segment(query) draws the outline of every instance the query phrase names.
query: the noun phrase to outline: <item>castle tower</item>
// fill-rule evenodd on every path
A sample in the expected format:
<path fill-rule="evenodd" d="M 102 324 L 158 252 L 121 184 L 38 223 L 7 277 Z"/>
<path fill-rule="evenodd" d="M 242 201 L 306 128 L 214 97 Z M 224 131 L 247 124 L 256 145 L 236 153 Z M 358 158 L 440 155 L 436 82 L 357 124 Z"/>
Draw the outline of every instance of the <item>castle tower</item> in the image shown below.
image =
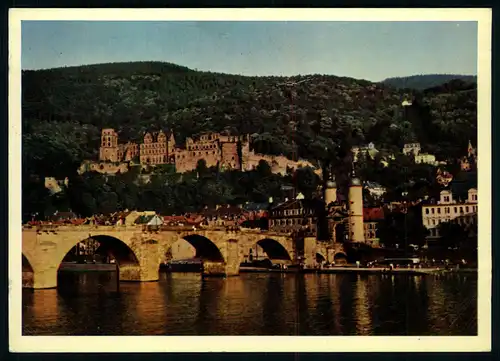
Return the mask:
<path fill-rule="evenodd" d="M 356 177 L 353 177 L 349 189 L 348 197 L 349 205 L 349 239 L 353 242 L 364 242 L 364 231 L 363 208 L 363 204 L 362 187 L 360 179 Z"/>
<path fill-rule="evenodd" d="M 337 188 L 335 180 L 334 179 L 327 182 L 327 186 L 326 188 L 324 197 L 326 205 L 327 205 L 333 202 L 336 202 L 337 198 Z"/>
<path fill-rule="evenodd" d="M 110 161 L 115 162 L 119 161 L 118 156 L 118 135 L 113 128 L 107 128 L 102 130 L 101 139 L 101 143 L 99 157 L 99 161 Z"/>

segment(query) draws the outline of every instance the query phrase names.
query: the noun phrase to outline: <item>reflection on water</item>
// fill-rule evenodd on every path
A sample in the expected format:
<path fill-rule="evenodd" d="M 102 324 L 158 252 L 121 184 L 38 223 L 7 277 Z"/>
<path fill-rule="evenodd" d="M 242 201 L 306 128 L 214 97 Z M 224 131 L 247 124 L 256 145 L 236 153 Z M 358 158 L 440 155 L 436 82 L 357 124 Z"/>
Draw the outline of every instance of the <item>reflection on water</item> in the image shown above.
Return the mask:
<path fill-rule="evenodd" d="M 161 274 L 159 282 L 134 283 L 118 282 L 114 272 L 100 273 L 60 273 L 59 288 L 50 290 L 23 290 L 23 334 L 28 335 L 473 335 L 477 334 L 477 275 L 416 276 L 327 274 L 322 275 L 268 274 L 243 274 L 238 277 L 222 278 L 204 278 L 194 273 Z"/>

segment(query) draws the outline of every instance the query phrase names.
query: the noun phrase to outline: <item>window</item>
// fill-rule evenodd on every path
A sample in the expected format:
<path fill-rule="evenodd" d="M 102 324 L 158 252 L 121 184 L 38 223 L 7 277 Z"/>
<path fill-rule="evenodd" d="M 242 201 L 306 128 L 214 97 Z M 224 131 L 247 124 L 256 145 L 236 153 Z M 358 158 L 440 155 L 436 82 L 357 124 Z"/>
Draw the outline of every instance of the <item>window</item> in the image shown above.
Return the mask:
<path fill-rule="evenodd" d="M 465 209 L 465 210 L 468 214 L 469 210 L 469 206 L 466 206 Z"/>
<path fill-rule="evenodd" d="M 449 202 L 449 196 L 444 196 L 444 200 L 445 202 Z"/>
<path fill-rule="evenodd" d="M 464 207 L 460 206 L 460 213 L 463 213 L 463 208 Z"/>
<path fill-rule="evenodd" d="M 454 213 L 457 213 L 457 207 L 454 207 Z"/>
<path fill-rule="evenodd" d="M 433 207 L 431 210 L 432 215 L 433 214 L 435 214 L 435 210 Z"/>
<path fill-rule="evenodd" d="M 426 208 L 425 211 L 426 214 L 429 214 L 429 208 Z"/>
<path fill-rule="evenodd" d="M 441 208 L 437 208 L 437 213 L 440 214 L 441 214 Z"/>
<path fill-rule="evenodd" d="M 450 212 L 450 208 L 448 207 L 447 206 L 445 210 L 448 215 Z"/>

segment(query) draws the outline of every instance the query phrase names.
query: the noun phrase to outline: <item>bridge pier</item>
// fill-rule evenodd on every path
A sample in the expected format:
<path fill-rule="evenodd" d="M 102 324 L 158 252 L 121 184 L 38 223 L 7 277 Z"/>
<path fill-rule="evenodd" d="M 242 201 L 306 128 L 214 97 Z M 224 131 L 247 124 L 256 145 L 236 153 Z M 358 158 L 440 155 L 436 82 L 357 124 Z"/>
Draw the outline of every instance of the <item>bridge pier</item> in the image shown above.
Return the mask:
<path fill-rule="evenodd" d="M 138 282 L 157 281 L 159 280 L 158 267 L 143 267 L 135 265 L 127 265 L 123 266 L 119 266 L 119 281 L 130 282 Z"/>
<path fill-rule="evenodd" d="M 225 261 L 217 261 L 207 260 L 203 261 L 203 275 L 208 276 L 235 276 L 239 274 L 239 268 L 241 261 L 238 242 L 235 238 L 226 240 L 222 250 L 225 256 Z"/>
<path fill-rule="evenodd" d="M 239 273 L 239 268 L 232 267 L 224 262 L 203 261 L 203 267 L 202 274 L 205 276 L 237 276 Z"/>
<path fill-rule="evenodd" d="M 316 238 L 314 237 L 305 237 L 304 240 L 304 265 L 307 267 L 314 267 L 316 263 L 317 243 Z"/>
<path fill-rule="evenodd" d="M 49 267 L 51 268 L 38 269 L 30 275 L 30 279 L 25 279 L 23 276 L 23 287 L 27 288 L 40 289 L 48 289 L 57 287 L 57 267 Z"/>

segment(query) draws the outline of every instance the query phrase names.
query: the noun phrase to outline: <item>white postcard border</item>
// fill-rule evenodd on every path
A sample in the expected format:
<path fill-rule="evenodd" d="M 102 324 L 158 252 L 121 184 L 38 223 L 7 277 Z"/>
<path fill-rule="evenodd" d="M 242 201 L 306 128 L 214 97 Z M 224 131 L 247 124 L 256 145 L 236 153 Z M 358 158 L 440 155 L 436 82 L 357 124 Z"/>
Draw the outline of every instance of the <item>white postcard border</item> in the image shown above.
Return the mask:
<path fill-rule="evenodd" d="M 10 9 L 9 16 L 9 223 L 9 346 L 11 352 L 203 352 L 216 351 L 239 352 L 352 352 L 396 351 L 405 352 L 446 351 L 491 351 L 491 88 L 491 34 L 492 24 L 491 9 L 442 9 L 108 9 Z M 478 191 L 480 200 L 478 221 L 479 225 L 478 316 L 478 336 L 421 337 L 403 336 L 270 336 L 50 336 L 22 336 L 21 273 L 21 102 L 21 21 L 42 20 L 140 21 L 164 20 L 177 21 L 195 20 L 202 21 L 218 20 L 237 21 L 461 21 L 478 21 Z"/>

